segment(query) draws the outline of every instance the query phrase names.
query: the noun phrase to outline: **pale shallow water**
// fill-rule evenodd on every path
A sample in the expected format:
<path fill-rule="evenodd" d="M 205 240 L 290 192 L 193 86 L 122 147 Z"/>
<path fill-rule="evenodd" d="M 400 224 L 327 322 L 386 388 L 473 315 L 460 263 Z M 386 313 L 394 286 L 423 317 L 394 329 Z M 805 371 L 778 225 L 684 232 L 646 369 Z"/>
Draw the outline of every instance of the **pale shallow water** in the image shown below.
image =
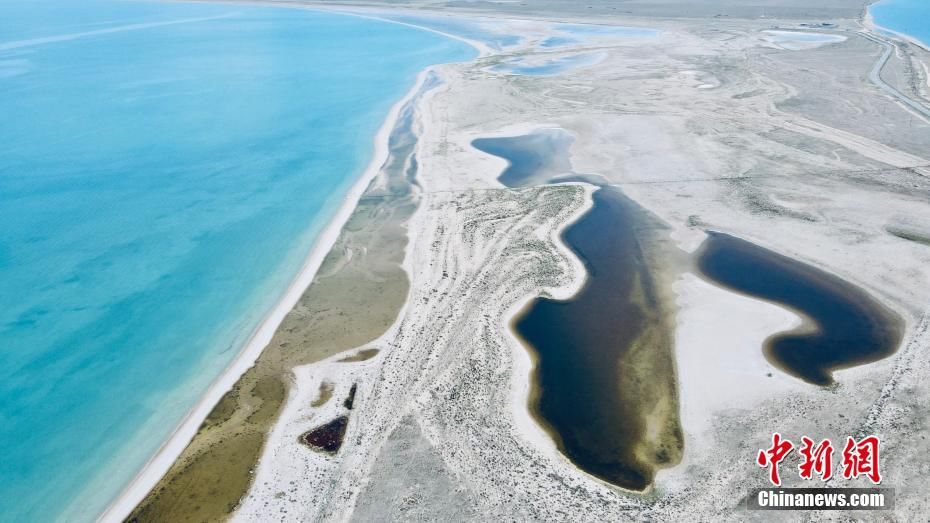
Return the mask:
<path fill-rule="evenodd" d="M 563 175 L 573 174 L 570 158 L 570 148 L 574 140 L 573 136 L 560 128 L 538 129 L 526 135 L 507 137 L 480 138 L 473 140 L 472 146 L 481 151 L 502 158 L 508 162 L 508 166 L 497 179 L 504 185 L 510 187 L 527 187 L 549 182 L 552 178 Z"/>
<path fill-rule="evenodd" d="M 513 34 L 506 22 L 492 20 L 476 17 L 464 17 L 420 14 L 409 14 L 402 12 L 392 12 L 386 11 L 378 15 L 383 18 L 426 28 L 443 33 L 481 43 L 493 49 L 499 50 L 519 45 L 522 40 L 520 36 Z"/>
<path fill-rule="evenodd" d="M 841 35 L 811 32 L 793 31 L 767 30 L 762 32 L 768 41 L 778 46 L 788 50 L 805 50 L 845 41 L 848 37 Z"/>
<path fill-rule="evenodd" d="M 621 38 L 626 39 L 650 39 L 659 37 L 661 32 L 655 29 L 591 24 L 577 24 L 559 23 L 552 26 L 555 35 L 547 38 L 540 43 L 541 48 L 550 48 L 581 44 L 596 44 L 608 40 Z"/>
<path fill-rule="evenodd" d="M 393 104 L 411 88 L 419 71 L 431 64 L 471 58 L 476 52 L 463 43 L 429 32 L 375 20 L 298 10 L 199 4 L 41 0 L 0 3 L 0 290 L 0 512 L 0 521 L 92 520 L 140 468 L 229 361 L 296 274 L 312 244 L 370 160 L 374 135 Z"/>
<path fill-rule="evenodd" d="M 544 48 L 548 48 L 559 47 L 569 45 L 574 45 L 582 42 L 581 41 L 572 37 L 562 36 L 553 36 L 547 38 L 540 43 L 540 47 Z"/>
<path fill-rule="evenodd" d="M 597 37 L 624 38 L 654 38 L 659 36 L 661 32 L 655 29 L 650 28 L 589 24 L 580 24 L 562 23 L 553 25 L 556 30 L 575 36 L 580 37 L 593 38 Z"/>
<path fill-rule="evenodd" d="M 528 38 L 539 38 L 539 48 L 556 48 L 571 45 L 599 45 L 615 39 L 652 39 L 661 35 L 661 31 L 655 29 L 634 27 L 592 24 L 546 23 L 533 21 L 497 19 L 474 16 L 448 16 L 390 11 L 378 12 L 379 17 L 430 29 L 480 43 L 496 50 L 507 50 L 520 45 Z M 515 27 L 519 28 L 520 35 L 514 34 Z"/>
<path fill-rule="evenodd" d="M 567 55 L 545 60 L 536 59 L 529 61 L 522 58 L 517 58 L 504 61 L 490 68 L 495 71 L 526 76 L 551 76 L 564 73 L 580 67 L 597 64 L 606 58 L 606 53 L 580 53 L 578 54 Z"/>

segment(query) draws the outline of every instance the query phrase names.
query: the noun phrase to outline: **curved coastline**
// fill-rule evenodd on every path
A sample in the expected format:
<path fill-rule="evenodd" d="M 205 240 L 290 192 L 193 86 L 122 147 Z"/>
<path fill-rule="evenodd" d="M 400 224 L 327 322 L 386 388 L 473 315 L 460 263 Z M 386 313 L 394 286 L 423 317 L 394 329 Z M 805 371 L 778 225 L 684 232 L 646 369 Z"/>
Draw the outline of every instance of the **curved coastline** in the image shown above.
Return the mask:
<path fill-rule="evenodd" d="M 902 343 L 905 324 L 903 318 L 859 287 L 838 276 L 790 257 L 769 250 L 746 240 L 720 232 L 708 231 L 708 236 L 696 254 L 696 264 L 702 277 L 722 288 L 789 309 L 802 317 L 804 323 L 793 329 L 772 334 L 765 340 L 763 351 L 770 363 L 790 375 L 813 385 L 828 387 L 836 384 L 833 372 L 879 361 L 894 354 Z"/>
<path fill-rule="evenodd" d="M 304 475 L 309 481 L 287 481 L 301 477 L 292 475 L 288 477 L 280 474 L 288 457 L 292 462 L 301 462 L 299 454 L 281 454 L 281 448 L 307 451 L 305 447 L 293 445 L 295 438 L 284 432 L 290 447 L 276 444 L 270 432 L 260 442 L 258 457 L 252 456 L 255 470 L 242 475 L 249 482 L 238 505 L 230 506 L 227 520 L 264 519 L 263 514 L 285 514 L 284 517 L 295 519 L 302 508 L 314 506 L 325 508 L 310 514 L 326 514 L 329 517 L 353 518 L 372 513 L 372 506 L 383 515 L 405 508 L 404 502 L 411 498 L 404 496 L 405 489 L 426 484 L 426 495 L 417 499 L 420 514 L 439 515 L 438 520 L 457 520 L 459 508 L 474 509 L 474 514 L 489 518 L 490 516 L 503 516 L 508 504 L 523 508 L 522 515 L 529 517 L 530 513 L 539 519 L 555 519 L 567 509 L 590 518 L 609 519 L 617 514 L 631 514 L 631 518 L 675 519 L 685 515 L 706 519 L 722 513 L 731 517 L 740 515 L 729 506 L 721 506 L 717 501 L 756 477 L 743 471 L 721 471 L 712 460 L 740 460 L 739 449 L 774 418 L 782 425 L 781 430 L 809 428 L 809 419 L 824 419 L 831 431 L 856 431 L 868 426 L 868 432 L 885 434 L 892 427 L 901 431 L 891 431 L 890 444 L 902 448 L 898 435 L 914 438 L 911 428 L 900 418 L 913 409 L 921 394 L 913 394 L 915 372 L 910 367 L 916 361 L 916 371 L 923 371 L 927 367 L 914 359 L 910 349 L 918 348 L 921 340 L 926 340 L 927 314 L 917 321 L 923 325 L 915 325 L 912 316 L 905 315 L 902 303 L 894 303 L 895 292 L 908 285 L 920 290 L 920 282 L 907 283 L 903 278 L 889 278 L 887 290 L 881 286 L 885 282 L 875 277 L 871 269 L 877 265 L 850 263 L 840 273 L 827 267 L 843 268 L 845 258 L 835 248 L 832 257 L 829 249 L 844 244 L 830 241 L 814 259 L 804 261 L 807 256 L 795 256 L 785 251 L 783 254 L 857 286 L 890 310 L 902 315 L 908 333 L 895 356 L 875 365 L 866 365 L 847 374 L 838 374 L 842 387 L 816 387 L 774 369 L 765 361 L 762 348 L 778 336 L 817 333 L 818 325 L 798 309 L 728 287 L 703 276 L 697 269 L 678 275 L 684 277 L 675 279 L 674 294 L 682 299 L 672 301 L 673 315 L 671 316 L 675 352 L 681 338 L 696 355 L 688 360 L 674 359 L 675 379 L 679 396 L 703 399 L 692 403 L 679 403 L 681 425 L 688 439 L 689 452 L 678 464 L 663 471 L 642 491 L 621 487 L 586 470 L 564 452 L 564 442 L 555 426 L 549 424 L 536 407 L 543 390 L 539 380 L 540 353 L 518 331 L 518 322 L 538 300 L 574 300 L 595 277 L 586 268 L 586 262 L 565 238 L 565 234 L 596 206 L 592 184 L 576 183 L 575 180 L 561 185 L 578 185 L 578 194 L 571 202 L 573 210 L 548 223 L 546 229 L 531 237 L 543 241 L 547 250 L 561 258 L 561 273 L 542 282 L 539 280 L 507 292 L 490 292 L 471 283 L 478 278 L 467 279 L 473 274 L 463 271 L 451 271 L 451 281 L 444 273 L 442 281 L 426 261 L 452 261 L 448 265 L 457 268 L 470 266 L 463 263 L 456 267 L 455 262 L 464 259 L 466 255 L 485 264 L 485 260 L 511 260 L 504 257 L 482 256 L 476 249 L 472 253 L 448 231 L 459 231 L 446 225 L 459 225 L 465 221 L 443 215 L 444 207 L 437 205 L 440 211 L 428 209 L 433 197 L 441 204 L 457 201 L 453 197 L 435 196 L 436 193 L 451 193 L 462 185 L 444 179 L 437 181 L 421 178 L 427 182 L 415 189 L 414 203 L 403 208 L 412 210 L 399 220 L 408 241 L 391 250 L 392 257 L 383 256 L 383 250 L 364 251 L 369 245 L 354 235 L 358 229 L 357 216 L 386 216 L 367 211 L 375 198 L 384 198 L 388 203 L 377 205 L 398 205 L 380 195 L 389 192 L 382 183 L 384 173 L 396 157 L 391 146 L 393 131 L 405 122 L 405 114 L 419 110 L 415 117 L 414 156 L 407 157 L 415 172 L 418 159 L 430 168 L 420 170 L 426 177 L 447 172 L 452 176 L 467 171 L 479 172 L 498 163 L 471 163 L 473 154 L 446 155 L 431 150 L 442 128 L 434 116 L 446 115 L 448 123 L 443 145 L 458 144 L 461 150 L 467 149 L 465 142 L 459 139 L 472 134 L 477 129 L 499 129 L 504 118 L 489 118 L 474 122 L 470 127 L 468 118 L 461 118 L 479 107 L 464 92 L 482 85 L 468 81 L 457 66 L 426 66 L 420 71 L 408 69 L 403 83 L 392 91 L 393 95 L 381 98 L 380 114 L 367 121 L 366 133 L 356 136 L 356 143 L 366 147 L 357 155 L 353 166 L 325 214 L 315 225 L 309 242 L 302 242 L 283 271 L 279 269 L 276 288 L 262 294 L 266 297 L 260 306 L 251 306 L 251 322 L 240 326 L 236 342 L 226 346 L 221 364 L 200 375 L 204 376 L 181 407 L 168 400 L 158 407 L 174 414 L 170 425 L 162 426 L 165 432 L 172 431 L 167 437 L 161 431 L 152 443 L 160 446 L 156 450 L 152 444 L 137 452 L 131 469 L 139 469 L 140 462 L 151 455 L 136 477 L 121 476 L 105 497 L 112 497 L 117 487 L 126 489 L 112 498 L 112 504 L 99 516 L 100 521 L 121 521 L 127 513 L 129 521 L 161 520 L 169 518 L 138 517 L 137 511 L 149 502 L 148 497 L 160 491 L 163 484 L 174 482 L 174 489 L 166 489 L 161 500 L 188 506 L 201 505 L 206 493 L 217 489 L 210 481 L 196 482 L 204 477 L 188 468 L 195 469 L 198 462 L 187 460 L 191 450 L 203 448 L 205 438 L 211 462 L 236 461 L 238 469 L 245 471 L 244 460 L 227 451 L 223 445 L 213 446 L 218 425 L 233 431 L 252 429 L 250 424 L 239 421 L 260 411 L 275 432 L 288 425 L 287 407 L 303 406 L 301 423 L 329 414 L 333 405 L 342 405 L 342 395 L 350 382 L 353 396 L 359 375 L 376 376 L 376 374 L 360 374 L 356 370 L 365 367 L 373 369 L 387 368 L 392 372 L 384 375 L 408 380 L 401 383 L 425 384 L 438 392 L 456 392 L 445 396 L 436 393 L 434 402 L 417 404 L 416 415 L 392 407 L 404 405 L 405 396 L 373 395 L 370 405 L 363 401 L 356 405 L 354 428 L 368 425 L 365 439 L 352 437 L 342 454 L 330 460 L 339 466 L 339 470 L 308 466 L 306 470 L 316 472 Z M 355 264 L 362 265 L 366 255 L 371 265 L 375 259 L 394 264 L 409 280 L 405 292 L 389 286 L 384 294 L 392 295 L 392 306 L 401 303 L 397 318 L 383 337 L 302 365 L 305 369 L 298 369 L 291 360 L 278 359 L 287 363 L 278 367 L 285 397 L 274 408 L 266 408 L 265 398 L 258 394 L 259 402 L 252 412 L 243 405 L 257 397 L 251 380 L 270 361 L 280 358 L 280 333 L 292 332 L 295 317 L 306 322 L 308 330 L 316 329 L 317 338 L 292 348 L 294 353 L 302 352 L 302 358 L 316 357 L 318 340 L 328 333 L 315 328 L 320 311 L 332 306 L 331 301 L 316 298 L 326 293 L 321 288 L 333 288 L 355 274 L 343 268 Z M 660 189 L 643 188 L 640 192 L 631 191 L 642 204 L 656 210 L 656 196 L 669 197 L 668 207 L 662 207 L 663 212 L 669 211 L 672 219 L 683 218 L 674 222 L 663 215 L 672 230 L 672 241 L 689 254 L 678 260 L 682 262 L 675 269 L 696 269 L 698 254 L 706 247 L 706 233 L 710 227 L 724 229 L 750 214 L 737 206 L 740 203 L 715 197 L 711 192 L 734 182 L 732 180 L 698 180 L 701 183 L 689 183 L 693 179 L 665 180 L 664 183 L 681 183 L 674 200 L 661 192 L 672 185 L 659 186 Z M 386 21 L 401 26 L 409 26 L 471 44 L 481 55 L 496 53 L 480 47 L 482 45 L 444 32 L 397 20 L 380 18 L 361 11 L 377 12 L 377 8 L 304 4 L 301 0 L 178 0 L 218 4 L 250 4 L 281 9 L 302 9 Z M 848 22 L 855 24 L 857 15 L 861 24 L 850 29 L 850 36 L 861 36 L 881 44 L 877 48 L 909 54 L 912 59 L 925 55 L 926 45 L 872 23 L 868 4 L 877 2 L 871 0 L 853 11 Z M 463 366 L 464 371 L 452 374 L 452 366 L 460 360 L 452 342 L 439 344 L 451 339 L 479 340 L 479 335 L 462 336 L 462 332 L 484 334 L 476 328 L 473 330 L 430 328 L 429 322 L 447 311 L 458 314 L 461 311 L 462 325 L 479 325 L 493 335 L 486 345 L 478 346 L 479 356 L 491 356 L 480 361 L 481 365 Z M 901 492 L 900 501 L 919 500 L 919 482 L 915 482 L 912 475 L 901 474 L 901 461 L 913 463 L 920 449 L 903 446 L 908 452 L 889 454 L 889 467 L 901 481 L 909 480 L 917 485 Z M 435 376 L 417 382 L 418 376 L 405 370 L 416 369 L 416 363 L 426 359 L 421 356 L 430 353 L 433 344 L 445 352 L 436 350 L 438 369 L 449 368 L 452 378 L 440 382 Z M 777 225 L 765 233 L 771 239 L 757 243 L 760 247 L 768 243 L 800 249 L 794 252 L 804 252 L 807 244 L 776 226 L 792 223 L 780 215 L 764 223 Z M 577 112 L 567 125 L 579 131 L 586 138 L 584 123 L 592 126 L 607 119 L 598 114 L 568 105 L 569 99 L 564 100 L 566 103 L 551 108 Z M 922 269 L 914 263 L 918 253 L 905 260 L 904 249 L 910 244 L 915 253 L 923 247 L 898 240 L 914 240 L 899 235 L 898 239 L 887 239 L 888 255 L 898 257 L 902 269 Z M 798 394 L 787 399 L 813 399 L 805 404 L 814 406 L 807 416 L 797 414 L 796 410 L 779 410 L 780 405 L 771 406 L 774 400 L 762 405 L 756 402 L 763 394 L 778 401 L 789 396 L 784 391 Z M 488 264 L 487 272 L 497 289 L 508 288 L 507 266 Z M 742 360 L 732 369 L 707 356 L 712 351 L 746 358 L 751 365 Z M 445 227 L 435 237 L 445 242 L 436 255 L 424 248 L 423 251 L 432 257 L 420 258 L 420 247 L 429 246 L 433 231 Z M 750 239 L 762 226 L 756 227 L 754 216 L 734 226 L 739 233 Z M 297 390 L 314 392 L 318 389 L 322 398 L 324 385 L 329 386 L 327 410 L 320 410 L 313 394 L 299 394 Z M 754 419 L 741 419 L 737 424 L 724 417 L 740 412 L 734 409 L 753 407 Z M 419 336 L 427 342 L 409 341 L 418 336 L 399 335 L 396 330 L 402 324 L 406 334 L 427 325 L 426 331 L 431 337 Z M 123 499 L 138 481 L 151 481 L 135 501 Z M 437 489 L 429 490 L 432 484 L 456 488 L 454 499 L 444 499 L 432 492 L 444 493 Z M 883 232 L 896 235 L 889 227 L 920 222 L 911 219 L 921 214 L 907 212 L 908 220 L 892 220 Z M 385 238 L 397 245 L 397 235 L 382 232 L 379 228 L 365 230 L 371 237 Z M 608 173 L 599 165 L 588 166 L 596 150 L 579 150 L 587 168 Z M 844 208 L 835 210 L 849 219 L 855 227 L 873 222 L 858 221 L 858 215 Z M 450 82 L 434 90 L 430 85 L 430 72 L 436 72 Z M 523 208 L 523 201 L 513 195 L 519 190 L 500 197 L 502 203 L 518 202 L 521 209 L 534 209 L 532 202 Z M 863 256 L 855 261 L 873 261 L 871 250 L 883 236 L 863 246 Z M 327 480 L 340 486 L 327 489 L 325 495 L 309 497 L 311 492 L 323 485 L 320 480 Z M 344 286 L 344 293 L 370 299 L 378 294 L 359 292 L 359 286 Z M 372 362 L 359 364 L 355 358 L 361 358 L 367 347 L 378 347 Z M 382 365 L 396 354 L 411 354 L 405 365 Z M 456 281 L 447 287 L 451 298 L 434 300 L 429 292 L 443 291 L 442 283 Z M 718 383 L 722 394 L 725 388 L 743 392 L 719 401 L 714 397 Z M 440 103 L 433 105 L 427 100 L 444 91 L 443 87 L 452 86 L 449 101 L 437 96 Z M 354 324 L 376 325 L 375 328 L 384 328 L 366 316 L 355 316 Z M 823 224 L 824 240 L 834 240 L 832 222 Z M 885 72 L 892 85 L 901 85 L 900 78 L 892 74 L 898 71 L 890 67 Z M 512 97 L 492 96 L 491 101 L 505 102 L 528 92 L 518 89 Z M 798 163 L 816 173 L 813 153 L 808 152 L 810 160 Z M 456 307 L 456 303 L 479 303 L 477 310 L 463 310 Z M 272 472 L 274 483 L 259 475 L 259 465 Z M 732 105 L 736 99 L 738 106 L 745 98 L 735 96 L 728 101 L 721 96 L 722 106 Z M 496 210 L 499 206 L 475 207 L 476 211 L 467 217 L 482 216 L 477 211 Z M 689 412 L 689 422 L 699 418 L 708 420 L 707 424 L 686 424 L 684 413 Z M 107 501 L 98 493 L 93 501 L 97 510 Z M 628 93 L 632 102 L 642 102 L 638 89 Z M 746 196 L 753 182 L 740 186 L 738 196 Z M 457 473 L 457 482 L 445 480 L 446 469 Z M 840 136 L 849 139 L 844 144 L 847 150 L 855 135 L 830 134 L 831 137 Z M 522 120 L 544 118 L 546 116 L 535 113 L 520 116 Z M 635 64 L 636 55 L 616 52 L 618 60 L 632 58 Z M 94 484 L 79 489 L 79 495 L 92 494 Z M 408 413 L 400 423 L 390 419 L 394 413 Z M 490 192 L 499 188 L 486 176 L 480 180 L 491 187 Z M 461 384 L 480 383 L 482 388 L 460 389 Z M 750 131 L 760 122 L 747 122 L 740 130 Z M 473 456 L 463 455 L 470 449 L 481 449 L 483 454 Z M 914 502 L 901 503 L 903 511 L 914 510 Z M 181 432 L 187 423 L 193 424 L 187 439 Z M 880 381 L 890 366 L 894 367 L 887 382 Z M 716 101 L 714 88 L 701 94 Z M 289 499 L 292 492 L 299 494 L 292 499 L 278 500 L 277 491 Z M 771 151 L 763 145 L 756 149 L 760 156 Z M 420 295 L 430 297 L 429 306 L 421 305 Z M 442 461 L 421 460 L 412 458 L 438 456 Z M 404 88 L 416 77 L 416 84 L 404 95 Z M 868 219 L 883 219 L 888 217 L 880 211 Z M 476 65 L 466 57 L 461 61 L 474 70 Z M 751 103 L 758 92 L 744 91 Z M 694 206 L 694 214 L 674 214 Z M 87 510 L 78 515 L 85 518 L 98 515 Z M 183 469 L 182 480 L 175 482 L 176 470 Z M 791 203 L 798 203 L 798 210 L 809 202 L 788 202 L 785 207 L 792 208 Z M 221 475 L 229 469 L 217 467 L 210 470 Z M 526 237 L 508 233 L 506 241 Z M 635 129 L 643 129 L 646 122 L 634 121 Z M 786 191 L 786 198 L 773 198 L 777 204 L 795 193 Z M 196 410 L 202 406 L 205 409 L 199 423 Z M 669 65 L 657 53 L 656 64 Z M 595 74 L 591 82 L 604 80 L 606 76 Z M 408 330 L 402 319 L 408 314 L 411 319 Z M 504 373 L 485 373 L 486 369 L 503 369 Z M 404 431 L 407 426 L 416 428 L 414 436 Z M 464 418 L 469 424 L 460 426 L 453 422 Z M 678 108 L 670 102 L 662 105 L 662 108 Z M 284 303 L 294 291 L 294 303 Z M 494 393 L 493 401 L 487 401 L 485 393 Z M 282 251 L 265 251 L 276 258 Z M 728 322 L 736 332 L 729 338 Z M 326 381 L 336 377 L 336 393 L 333 395 L 333 381 Z M 820 129 L 832 134 L 833 129 L 824 125 Z M 837 199 L 850 194 L 837 190 Z M 323 499 L 318 506 L 306 500 Z M 837 163 L 847 159 L 834 153 Z M 132 449 L 132 439 L 121 443 Z M 324 241 L 324 234 L 332 234 L 331 241 Z M 114 505 L 121 502 L 129 504 L 121 509 Z M 378 165 L 378 156 L 383 153 L 385 160 Z M 501 296 L 511 303 L 503 308 L 496 305 L 506 303 Z M 868 418 L 863 422 L 861 413 L 867 410 Z M 247 511 L 249 503 L 260 511 Z M 400 252 L 400 262 L 395 264 L 395 254 Z M 877 389 L 880 394 L 869 409 Z M 407 451 L 410 447 L 421 453 L 417 455 Z M 489 225 L 483 231 L 498 232 Z M 882 198 L 867 203 L 886 203 Z M 834 419 L 837 411 L 843 412 L 839 420 Z M 393 430 L 377 430 L 383 427 L 398 427 Z M 307 307 L 308 303 L 319 303 L 319 307 Z M 884 65 L 880 63 L 876 70 L 880 74 Z M 593 106 L 597 99 L 584 100 Z M 904 212 L 912 210 L 905 201 Z M 848 163 L 856 166 L 861 162 L 849 160 Z M 123 516 L 110 510 L 124 510 Z M 319 255 L 314 269 L 312 258 Z M 674 130 L 664 129 L 674 138 Z M 308 374 L 295 371 L 313 369 Z M 418 185 L 412 176 L 408 183 Z M 300 339 L 298 336 L 283 338 L 288 340 Z M 688 367 L 690 374 L 678 371 Z M 374 387 L 360 389 L 371 393 Z M 214 418 L 228 416 L 218 423 Z M 289 490 L 288 483 L 295 484 L 293 491 Z M 723 215 L 722 210 L 732 211 L 730 215 Z M 461 297 L 451 290 L 462 290 Z M 173 425 L 183 414 L 180 425 Z M 500 84 L 487 82 L 490 88 Z M 396 102 L 391 101 L 401 95 L 404 97 Z M 795 311 L 803 317 L 799 319 L 793 314 Z M 710 422 L 720 420 L 719 427 Z M 372 191 L 372 187 L 382 188 L 381 191 Z M 896 245 L 901 245 L 901 251 L 894 250 Z M 123 468 L 123 473 L 136 471 Z M 445 493 L 452 492 L 451 488 L 444 488 Z M 388 421 L 381 421 L 382 412 Z M 727 330 L 714 332 L 722 326 Z M 763 132 L 757 136 L 769 138 Z M 888 197 L 887 202 L 899 202 Z M 504 245 L 504 239 L 494 245 Z M 498 349 L 494 353 L 485 347 Z M 510 490 L 510 484 L 520 487 Z M 857 250 L 849 249 L 855 257 Z M 792 120 L 784 125 L 797 124 Z M 452 164 L 462 170 L 451 169 Z M 680 282 L 682 293 L 676 288 Z M 717 372 L 720 368 L 731 372 Z M 885 261 L 884 257 L 876 258 L 878 261 Z M 374 147 L 370 147 L 373 134 Z M 791 175 L 783 178 L 792 181 Z M 295 415 L 290 420 L 301 419 Z M 162 464 L 154 462 L 163 458 Z M 920 62 L 913 62 L 920 69 Z M 866 204 L 864 210 L 872 210 Z M 423 347 L 419 353 L 413 350 Z M 191 404 L 195 405 L 185 414 Z M 851 225 L 840 222 L 837 225 Z"/>
<path fill-rule="evenodd" d="M 615 187 L 603 186 L 593 196 L 593 208 L 564 232 L 561 239 L 583 263 L 587 278 L 581 289 L 568 299 L 554 299 L 544 296 L 532 301 L 510 325 L 538 359 L 532 381 L 537 386 L 529 401 L 535 417 L 552 433 L 561 451 L 580 469 L 612 485 L 628 491 L 643 493 L 650 489 L 657 471 L 679 462 L 683 445 L 678 413 L 678 403 L 674 363 L 671 359 L 670 311 L 657 278 L 661 271 L 649 265 L 656 255 L 648 231 L 656 226 L 634 203 Z M 606 229 L 612 230 L 606 239 L 593 237 Z"/>
<path fill-rule="evenodd" d="M 338 14 L 380 21 L 424 31 L 462 42 L 474 48 L 478 53 L 478 58 L 490 55 L 492 51 L 488 46 L 481 42 L 426 26 L 411 23 L 378 16 L 381 11 L 375 8 L 364 8 L 349 6 L 332 7 L 320 4 L 307 4 L 254 0 L 161 0 L 166 1 L 210 3 L 222 3 L 240 5 L 244 4 L 262 7 L 273 7 L 287 9 L 298 9 Z"/>
<path fill-rule="evenodd" d="M 674 365 L 665 355 L 671 345 L 664 306 L 644 259 L 643 243 L 638 230 L 650 221 L 618 189 L 604 184 L 592 195 L 590 208 L 562 230 L 557 243 L 565 246 L 578 263 L 585 282 L 568 297 L 552 298 L 546 291 L 525 303 L 508 320 L 509 332 L 525 347 L 533 363 L 526 403 L 533 418 L 572 465 L 602 482 L 634 493 L 649 490 L 656 471 L 680 460 L 682 441 L 677 415 L 677 398 L 674 383 Z M 469 145 L 483 153 L 503 159 L 509 163 L 497 180 L 508 188 L 544 185 L 561 176 L 587 181 L 590 176 L 574 174 L 568 149 L 574 137 L 559 128 L 508 136 L 475 138 Z M 591 232 L 605 230 L 606 223 L 614 225 L 606 240 L 592 242 Z M 658 433 L 647 435 L 646 426 L 658 427 Z"/>
<path fill-rule="evenodd" d="M 168 469 L 183 449 L 192 439 L 212 408 L 254 362 L 270 340 L 286 314 L 291 310 L 313 279 L 325 256 L 332 247 L 367 186 L 377 173 L 380 166 L 387 158 L 387 138 L 397 119 L 404 104 L 411 99 L 423 83 L 429 68 L 418 75 L 417 83 L 404 97 L 394 105 L 380 128 L 374 140 L 375 147 L 373 159 L 346 196 L 342 205 L 315 242 L 302 267 L 279 301 L 252 334 L 239 353 L 215 381 L 136 477 L 100 517 L 100 521 L 122 521 L 143 498 Z"/>
<path fill-rule="evenodd" d="M 343 199 L 342 204 L 317 238 L 300 269 L 280 299 L 250 335 L 236 356 L 216 379 L 143 467 L 96 519 L 102 522 L 120 522 L 126 519 L 166 473 L 195 435 L 214 407 L 256 361 L 271 340 L 284 318 L 289 313 L 312 282 L 325 258 L 335 243 L 363 194 L 389 156 L 389 137 L 398 120 L 405 105 L 411 101 L 423 87 L 430 73 L 438 64 L 434 64 L 419 72 L 414 85 L 392 106 L 373 139 L 374 146 L 371 160 Z M 460 41 L 473 47 L 482 56 L 489 51 L 480 43 L 431 29 L 414 25 L 357 13 L 349 10 L 329 9 L 311 6 L 269 4 L 265 2 L 233 2 L 227 3 L 245 3 L 264 6 L 307 9 L 372 19 L 427 31 Z"/>
<path fill-rule="evenodd" d="M 874 16 L 871 11 L 873 7 L 883 0 L 878 0 L 865 8 L 864 14 L 862 19 L 862 23 L 865 28 L 871 32 L 878 34 L 891 35 L 921 48 L 926 51 L 930 52 L 930 42 L 925 42 L 914 36 L 886 27 L 876 22 Z"/>
<path fill-rule="evenodd" d="M 575 254 L 564 238 L 565 232 L 580 221 L 594 206 L 593 194 L 598 188 L 586 183 L 570 182 L 562 185 L 580 185 L 586 192 L 583 205 L 579 206 L 570 218 L 551 231 L 548 239 L 571 268 L 572 273 L 565 285 L 555 288 L 545 288 L 514 303 L 502 318 L 502 329 L 514 348 L 514 369 L 511 382 L 512 403 L 511 408 L 515 415 L 515 420 L 522 434 L 550 457 L 584 474 L 593 481 L 615 488 L 620 488 L 581 468 L 560 450 L 562 442 L 558 432 L 536 410 L 534 406 L 538 399 L 540 391 L 535 378 L 539 364 L 539 354 L 518 332 L 516 324 L 542 295 L 553 299 L 568 300 L 580 293 L 589 282 L 590 276 L 580 257 Z"/>

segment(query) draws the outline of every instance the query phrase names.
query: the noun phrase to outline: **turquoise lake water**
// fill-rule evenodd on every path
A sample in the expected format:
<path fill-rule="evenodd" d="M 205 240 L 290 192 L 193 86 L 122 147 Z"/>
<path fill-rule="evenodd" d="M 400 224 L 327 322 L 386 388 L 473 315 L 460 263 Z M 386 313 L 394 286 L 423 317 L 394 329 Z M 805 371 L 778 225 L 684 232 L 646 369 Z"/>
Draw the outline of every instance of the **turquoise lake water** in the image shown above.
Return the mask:
<path fill-rule="evenodd" d="M 140 468 L 235 354 L 299 269 L 316 236 L 371 158 L 373 137 L 392 105 L 411 88 L 419 71 L 431 64 L 468 59 L 476 53 L 463 43 L 429 32 L 380 21 L 300 10 L 223 5 L 89 1 L 36 0 L 0 3 L 0 296 L 0 521 L 92 520 Z"/>
<path fill-rule="evenodd" d="M 920 41 L 930 48 L 930 0 L 883 0 L 869 7 L 869 11 L 877 25 L 893 31 L 906 34 Z"/>

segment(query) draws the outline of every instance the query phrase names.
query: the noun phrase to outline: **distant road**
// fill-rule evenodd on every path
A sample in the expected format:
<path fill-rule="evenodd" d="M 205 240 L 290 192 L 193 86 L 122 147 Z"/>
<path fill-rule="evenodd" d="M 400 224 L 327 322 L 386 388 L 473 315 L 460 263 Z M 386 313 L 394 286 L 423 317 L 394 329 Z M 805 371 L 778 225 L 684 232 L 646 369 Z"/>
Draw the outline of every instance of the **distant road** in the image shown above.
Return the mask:
<path fill-rule="evenodd" d="M 884 39 L 867 32 L 862 32 L 861 35 L 883 46 L 885 50 L 882 56 L 875 65 L 870 74 L 870 80 L 880 88 L 925 117 L 930 119 L 930 108 L 918 101 L 906 95 L 884 81 L 881 77 L 881 72 L 887 63 L 895 49 L 894 45 Z"/>

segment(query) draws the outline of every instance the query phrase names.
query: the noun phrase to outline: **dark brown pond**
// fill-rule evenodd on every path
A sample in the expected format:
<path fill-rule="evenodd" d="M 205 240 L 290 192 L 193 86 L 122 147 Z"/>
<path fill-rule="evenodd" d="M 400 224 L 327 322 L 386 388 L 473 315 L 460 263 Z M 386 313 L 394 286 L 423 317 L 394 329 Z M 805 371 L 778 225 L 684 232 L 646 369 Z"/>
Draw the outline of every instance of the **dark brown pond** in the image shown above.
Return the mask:
<path fill-rule="evenodd" d="M 352 410 L 354 405 L 355 398 L 357 391 L 357 383 L 354 383 L 351 387 L 348 395 L 343 404 L 347 410 Z"/>
<path fill-rule="evenodd" d="M 863 290 L 829 273 L 736 237 L 711 231 L 699 255 L 699 268 L 706 277 L 728 288 L 793 309 L 808 319 L 808 324 L 789 332 L 774 335 L 767 340 L 763 349 L 767 359 L 782 370 L 811 384 L 826 386 L 834 384 L 833 371 L 874 362 L 893 354 L 899 347 L 903 334 L 903 319 Z"/>
<path fill-rule="evenodd" d="M 313 429 L 305 433 L 298 438 L 300 442 L 314 449 L 334 454 L 340 449 L 347 430 L 348 420 L 348 416 L 341 416 L 319 427 Z"/>

